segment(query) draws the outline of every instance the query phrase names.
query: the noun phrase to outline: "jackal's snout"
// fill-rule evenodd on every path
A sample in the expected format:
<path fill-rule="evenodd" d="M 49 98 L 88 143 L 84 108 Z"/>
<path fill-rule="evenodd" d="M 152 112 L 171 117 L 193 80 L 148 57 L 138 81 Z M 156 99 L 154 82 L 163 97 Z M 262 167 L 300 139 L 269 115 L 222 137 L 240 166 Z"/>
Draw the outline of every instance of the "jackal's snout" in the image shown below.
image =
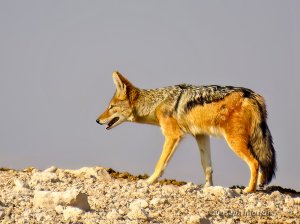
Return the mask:
<path fill-rule="evenodd" d="M 100 122 L 98 118 L 96 121 L 96 122 L 101 125 L 102 125 L 104 124 Z"/>

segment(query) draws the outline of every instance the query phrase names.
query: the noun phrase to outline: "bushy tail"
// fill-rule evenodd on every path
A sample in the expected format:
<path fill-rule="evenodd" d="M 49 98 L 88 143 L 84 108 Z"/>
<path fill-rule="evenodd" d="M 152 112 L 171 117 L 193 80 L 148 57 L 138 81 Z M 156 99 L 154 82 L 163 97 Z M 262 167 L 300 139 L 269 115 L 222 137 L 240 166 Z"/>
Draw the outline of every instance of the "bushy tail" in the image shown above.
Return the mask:
<path fill-rule="evenodd" d="M 270 183 L 272 179 L 275 175 L 276 167 L 276 153 L 274 148 L 273 143 L 272 137 L 268 126 L 266 122 L 267 116 L 266 107 L 263 99 L 260 95 L 255 95 L 254 100 L 255 98 L 255 107 L 256 107 L 255 111 L 256 115 L 254 117 L 252 121 L 252 133 L 250 137 L 250 148 L 254 156 L 259 163 L 260 168 L 265 177 L 264 184 Z"/>

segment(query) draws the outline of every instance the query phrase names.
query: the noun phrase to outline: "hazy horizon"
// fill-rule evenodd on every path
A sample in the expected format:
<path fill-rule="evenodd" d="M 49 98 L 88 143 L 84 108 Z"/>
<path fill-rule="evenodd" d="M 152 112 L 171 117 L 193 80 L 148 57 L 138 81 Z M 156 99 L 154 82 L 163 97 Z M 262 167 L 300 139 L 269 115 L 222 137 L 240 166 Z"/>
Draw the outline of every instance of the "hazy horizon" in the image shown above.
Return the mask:
<path fill-rule="evenodd" d="M 111 75 L 114 70 L 118 70 L 134 84 L 139 87 L 148 89 L 183 83 L 202 85 L 216 84 L 247 87 L 263 95 L 266 101 L 269 116 L 268 121 L 277 154 L 278 170 L 271 184 L 300 190 L 299 172 L 300 168 L 297 135 L 299 120 L 298 86 L 300 70 L 300 5 L 299 1 L 228 1 L 224 2 L 202 1 L 156 1 L 140 2 L 94 1 L 90 2 L 76 1 L 0 1 L 0 100 L 1 106 L 0 115 L 0 166 L 21 169 L 31 165 L 43 169 L 53 165 L 63 168 L 75 168 L 98 165 L 136 174 L 152 173 L 162 150 L 164 140 L 160 128 L 153 126 L 129 123 L 125 123 L 108 132 L 94 121 L 103 112 L 115 90 Z M 249 171 L 247 165 L 230 150 L 224 140 L 213 138 L 211 144 L 214 184 L 223 186 L 242 185 L 247 186 L 249 179 Z M 162 178 L 171 178 L 203 184 L 205 180 L 200 161 L 200 157 L 196 141 L 188 135 L 179 145 Z"/>

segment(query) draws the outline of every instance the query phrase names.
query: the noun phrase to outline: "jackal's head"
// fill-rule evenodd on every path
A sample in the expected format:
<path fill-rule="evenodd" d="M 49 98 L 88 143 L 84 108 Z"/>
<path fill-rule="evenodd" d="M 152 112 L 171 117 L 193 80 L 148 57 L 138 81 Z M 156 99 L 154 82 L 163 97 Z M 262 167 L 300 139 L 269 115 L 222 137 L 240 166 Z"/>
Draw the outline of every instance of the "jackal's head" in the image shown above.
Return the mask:
<path fill-rule="evenodd" d="M 108 130 L 120 124 L 125 121 L 133 121 L 133 108 L 132 104 L 138 93 L 138 89 L 131 84 L 127 79 L 122 76 L 119 72 L 115 71 L 112 75 L 114 83 L 116 87 L 116 91 L 107 108 L 98 118 L 96 122 L 100 124 L 106 124 L 106 129 Z"/>

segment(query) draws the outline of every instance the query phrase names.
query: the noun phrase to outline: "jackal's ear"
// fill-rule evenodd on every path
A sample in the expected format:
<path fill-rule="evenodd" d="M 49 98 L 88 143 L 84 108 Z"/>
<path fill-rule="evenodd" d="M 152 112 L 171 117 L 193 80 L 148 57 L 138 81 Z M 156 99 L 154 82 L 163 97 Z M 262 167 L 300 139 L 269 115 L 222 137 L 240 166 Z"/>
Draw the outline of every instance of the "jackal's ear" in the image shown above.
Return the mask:
<path fill-rule="evenodd" d="M 127 87 L 127 83 L 126 81 L 127 81 L 118 71 L 114 71 L 112 75 L 114 83 L 116 87 L 117 91 L 117 95 L 122 98 L 126 96 Z"/>
<path fill-rule="evenodd" d="M 124 83 L 122 81 L 121 75 L 118 71 L 114 71 L 112 75 L 114 83 L 117 89 L 117 91 L 123 91 L 125 87 L 126 90 L 126 87 Z"/>

